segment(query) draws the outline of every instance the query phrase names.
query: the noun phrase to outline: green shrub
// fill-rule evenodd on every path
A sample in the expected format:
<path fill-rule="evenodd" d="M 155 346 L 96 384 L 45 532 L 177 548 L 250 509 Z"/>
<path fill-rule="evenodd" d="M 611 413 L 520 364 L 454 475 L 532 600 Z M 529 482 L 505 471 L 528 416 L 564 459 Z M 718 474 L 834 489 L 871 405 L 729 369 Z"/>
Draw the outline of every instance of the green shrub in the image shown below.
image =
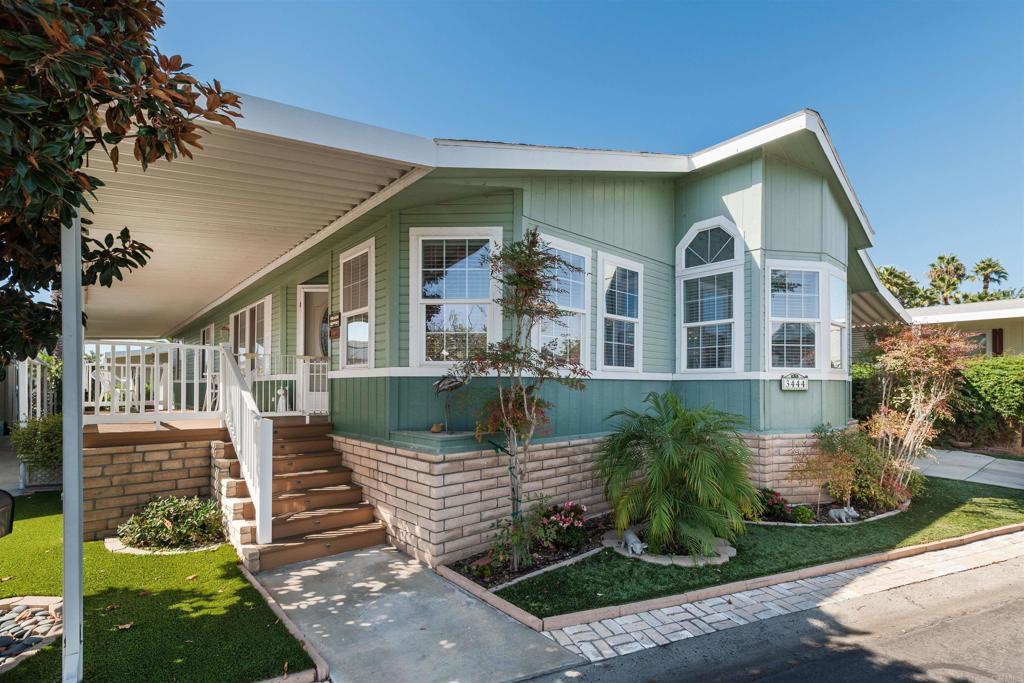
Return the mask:
<path fill-rule="evenodd" d="M 20 461 L 27 464 L 50 465 L 60 464 L 62 460 L 62 414 L 53 414 L 35 418 L 29 418 L 24 425 L 12 424 L 11 441 L 17 457 Z"/>
<path fill-rule="evenodd" d="M 861 363 L 856 363 L 851 366 L 852 390 L 852 416 L 859 420 L 866 420 L 876 412 L 881 402 L 881 381 L 876 368 L 873 364 Z"/>
<path fill-rule="evenodd" d="M 843 504 L 851 503 L 863 505 L 876 510 L 892 509 L 913 495 L 910 484 L 911 479 L 918 492 L 923 487 L 924 477 L 914 477 L 914 472 L 906 473 L 907 483 L 900 483 L 901 467 L 895 460 L 888 459 L 864 429 L 858 428 L 835 430 L 828 425 L 817 427 L 815 434 L 819 439 L 820 451 L 807 457 L 798 473 L 806 479 L 823 479 L 829 495 Z"/>
<path fill-rule="evenodd" d="M 945 438 L 969 442 L 979 445 L 993 445 L 1006 443 L 1024 421 L 1024 355 L 983 358 L 972 361 L 963 370 L 964 381 L 951 401 L 952 416 L 942 423 Z"/>
<path fill-rule="evenodd" d="M 223 516 L 217 501 L 195 497 L 165 497 L 151 499 L 142 510 L 118 527 L 117 534 L 119 539 L 128 546 L 150 548 L 182 548 L 206 545 L 223 541 Z"/>
<path fill-rule="evenodd" d="M 815 516 L 813 511 L 808 507 L 801 505 L 799 506 L 794 506 L 790 512 L 790 518 L 793 522 L 801 524 L 807 524 L 814 521 Z"/>
<path fill-rule="evenodd" d="M 544 523 L 554 530 L 553 544 L 560 548 L 574 551 L 583 547 L 591 537 L 586 525 L 585 515 L 588 510 L 584 504 L 569 500 L 562 504 L 550 505 L 543 514 Z"/>
<path fill-rule="evenodd" d="M 778 492 L 769 488 L 761 488 L 758 493 L 759 500 L 762 511 L 760 515 L 753 519 L 762 518 L 773 520 L 785 519 L 789 506 L 785 498 Z"/>
<path fill-rule="evenodd" d="M 657 554 L 665 547 L 679 547 L 694 555 L 711 555 L 715 537 L 731 540 L 744 531 L 743 517 L 762 512 L 758 492 L 748 478 L 748 465 L 752 454 L 737 432 L 741 424 L 739 417 L 710 408 L 691 410 L 683 407 L 677 395 L 651 393 L 646 397 L 647 413 L 624 409 L 613 412 L 610 417 L 621 418 L 611 434 L 605 438 L 597 459 L 598 470 L 606 482 L 606 494 L 614 509 L 614 522 L 620 531 L 633 524 L 645 525 L 645 539 L 652 553 Z"/>
<path fill-rule="evenodd" d="M 500 520 L 495 524 L 496 532 L 491 543 L 491 550 L 493 561 L 501 565 L 509 565 L 514 571 L 521 567 L 530 567 L 533 563 L 533 552 L 538 546 L 547 547 L 553 545 L 557 535 L 556 527 L 546 523 L 545 515 L 549 507 L 548 498 L 542 496 L 529 503 L 517 518 L 507 518 Z M 518 563 L 513 562 L 513 558 L 518 558 Z"/>

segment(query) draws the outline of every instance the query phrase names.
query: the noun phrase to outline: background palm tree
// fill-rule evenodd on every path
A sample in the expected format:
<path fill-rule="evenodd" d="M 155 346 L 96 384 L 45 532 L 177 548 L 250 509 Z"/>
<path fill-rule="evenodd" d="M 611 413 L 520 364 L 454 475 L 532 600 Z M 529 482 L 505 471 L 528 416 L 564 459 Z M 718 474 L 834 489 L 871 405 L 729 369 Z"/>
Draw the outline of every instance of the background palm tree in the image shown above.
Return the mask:
<path fill-rule="evenodd" d="M 908 273 L 893 266 L 889 265 L 880 267 L 877 270 L 880 280 L 904 307 L 912 307 L 926 305 L 925 295 L 919 283 Z"/>
<path fill-rule="evenodd" d="M 998 284 L 1004 281 L 1008 278 L 1008 273 L 999 261 L 991 257 L 984 257 L 975 264 L 973 271 L 975 277 L 981 280 L 982 294 L 982 298 L 988 298 L 990 284 Z"/>
<path fill-rule="evenodd" d="M 945 305 L 958 298 L 959 287 L 965 280 L 970 279 L 965 266 L 958 256 L 951 254 L 940 254 L 929 267 L 928 276 L 930 284 L 929 288 L 940 302 Z"/>

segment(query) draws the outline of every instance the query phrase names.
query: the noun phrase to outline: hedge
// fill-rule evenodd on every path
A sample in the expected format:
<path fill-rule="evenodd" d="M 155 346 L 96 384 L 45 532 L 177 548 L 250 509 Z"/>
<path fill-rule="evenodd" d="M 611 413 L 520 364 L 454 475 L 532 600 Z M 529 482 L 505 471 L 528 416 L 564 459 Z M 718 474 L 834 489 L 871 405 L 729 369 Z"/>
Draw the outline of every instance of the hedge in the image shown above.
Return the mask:
<path fill-rule="evenodd" d="M 28 464 L 50 465 L 60 463 L 62 459 L 62 415 L 58 413 L 35 418 L 29 418 L 24 425 L 12 424 L 11 441 L 17 458 L 22 462 Z"/>

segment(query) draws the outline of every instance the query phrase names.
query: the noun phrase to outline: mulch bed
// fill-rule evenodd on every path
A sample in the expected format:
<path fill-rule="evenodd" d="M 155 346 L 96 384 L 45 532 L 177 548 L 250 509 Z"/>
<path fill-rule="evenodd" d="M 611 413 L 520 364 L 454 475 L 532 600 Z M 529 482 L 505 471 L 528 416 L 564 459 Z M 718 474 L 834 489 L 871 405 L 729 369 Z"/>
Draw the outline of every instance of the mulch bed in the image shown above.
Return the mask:
<path fill-rule="evenodd" d="M 822 504 L 819 511 L 815 505 L 801 506 L 808 507 L 815 513 L 815 517 L 806 524 L 840 524 L 829 516 L 829 511 L 833 509 L 842 509 L 842 505 L 838 503 Z M 854 503 L 853 508 L 860 516 L 852 521 L 865 521 L 879 515 L 898 509 L 898 507 L 886 509 L 869 509 L 866 505 Z M 787 515 L 766 515 L 757 521 L 794 523 L 793 519 Z"/>
<path fill-rule="evenodd" d="M 533 553 L 533 563 L 527 567 L 521 566 L 518 572 L 514 572 L 506 565 L 491 563 L 491 552 L 487 551 L 456 562 L 450 568 L 485 588 L 502 585 L 521 576 L 535 572 L 546 567 L 598 548 L 602 547 L 602 536 L 613 526 L 608 514 L 586 520 L 585 528 L 588 533 L 588 541 L 580 547 L 571 549 L 555 547 L 543 548 Z M 481 568 L 489 564 L 492 572 L 486 575 Z"/>

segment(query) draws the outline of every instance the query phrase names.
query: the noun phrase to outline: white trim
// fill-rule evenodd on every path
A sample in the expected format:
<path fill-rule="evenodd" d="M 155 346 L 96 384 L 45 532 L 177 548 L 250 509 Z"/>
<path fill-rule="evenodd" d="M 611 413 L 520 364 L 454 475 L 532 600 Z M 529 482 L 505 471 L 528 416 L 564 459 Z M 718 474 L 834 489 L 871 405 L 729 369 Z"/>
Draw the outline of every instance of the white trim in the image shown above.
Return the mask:
<path fill-rule="evenodd" d="M 724 380 L 778 380 L 793 371 L 788 369 L 765 372 L 749 371 L 740 372 L 726 376 L 717 373 L 699 372 L 675 373 L 604 371 L 592 371 L 590 379 L 673 381 Z M 446 367 L 435 366 L 369 368 L 329 371 L 328 379 L 344 379 L 374 377 L 439 377 L 444 375 Z M 843 376 L 807 369 L 801 372 L 813 380 L 849 381 L 849 376 Z"/>
<path fill-rule="evenodd" d="M 796 372 L 818 379 L 848 379 L 850 374 L 848 354 L 843 369 L 830 369 L 829 364 L 830 352 L 829 333 L 831 321 L 829 316 L 830 290 L 830 276 L 834 275 L 847 284 L 847 336 L 851 327 L 851 298 L 846 272 L 830 263 L 817 261 L 786 259 L 766 259 L 764 264 L 763 291 L 764 311 L 763 315 L 764 333 L 762 347 L 764 351 L 764 367 L 768 368 L 768 375 L 779 375 Z M 788 270 L 814 272 L 818 273 L 818 314 L 816 318 L 774 317 L 771 311 L 771 274 L 773 270 Z M 800 322 L 815 325 L 815 366 L 811 368 L 777 367 L 772 366 L 771 340 L 771 327 L 773 322 Z M 848 350 L 850 341 L 844 340 Z"/>
<path fill-rule="evenodd" d="M 339 275 L 338 279 L 339 295 L 339 304 L 338 309 L 341 316 L 341 329 L 339 351 L 339 368 L 374 367 L 376 289 L 375 274 L 375 236 L 362 243 L 346 251 L 339 256 Z M 344 267 L 345 263 L 360 256 L 367 253 L 367 306 L 349 311 L 344 311 Z M 346 361 L 347 347 L 347 318 L 366 313 L 368 320 L 367 363 L 348 366 Z"/>
<path fill-rule="evenodd" d="M 424 356 L 424 323 L 422 307 L 431 303 L 479 303 L 479 300 L 448 300 L 422 299 L 421 241 L 430 238 L 467 238 L 490 239 L 492 253 L 503 243 L 503 227 L 497 226 L 461 227 L 423 226 L 409 228 L 409 324 L 407 331 L 409 343 L 409 365 L 415 367 L 449 367 L 454 363 L 449 361 L 425 361 Z M 489 284 L 490 301 L 488 305 L 487 342 L 494 343 L 500 341 L 502 334 L 502 320 L 500 310 L 495 301 L 500 295 L 497 283 L 491 278 Z"/>
<path fill-rule="evenodd" d="M 718 379 L 731 379 L 745 370 L 745 343 L 746 329 L 745 306 L 745 260 L 746 246 L 743 232 L 730 220 L 723 215 L 709 219 L 695 222 L 687 231 L 675 248 L 676 274 L 676 372 L 687 377 L 702 376 Z M 717 275 L 730 272 L 733 286 L 732 317 L 728 319 L 695 323 L 686 323 L 684 314 L 685 284 L 687 280 Z M 730 324 L 732 328 L 732 367 L 687 369 L 687 328 L 708 326 L 716 324 Z M 685 256 L 687 247 L 700 232 L 720 227 L 733 237 L 733 256 L 727 261 L 689 267 L 685 267 Z"/>
<path fill-rule="evenodd" d="M 266 342 L 264 353 L 267 357 L 268 368 L 270 362 L 269 357 L 273 352 L 272 324 L 273 310 L 273 294 L 268 294 L 256 300 L 240 309 L 229 314 L 229 337 L 227 343 L 234 353 L 237 353 L 234 336 L 235 330 L 235 317 L 240 314 L 248 314 L 249 310 L 264 303 L 264 334 Z M 249 348 L 247 343 L 246 350 L 247 354 L 255 353 L 254 349 Z M 247 317 L 246 328 L 246 334 L 249 335 L 249 326 Z"/>
<path fill-rule="evenodd" d="M 258 270 L 248 277 L 200 309 L 183 321 L 173 326 L 164 336 L 169 336 L 174 331 L 183 329 L 198 318 L 269 274 L 328 238 L 371 210 L 413 184 L 432 171 L 431 167 L 422 167 L 413 169 L 348 211 L 328 225 Z"/>
<path fill-rule="evenodd" d="M 878 275 L 877 269 L 869 255 L 867 249 L 862 249 L 857 252 L 861 260 L 868 273 L 871 280 L 877 292 L 896 314 L 907 324 L 913 324 L 912 315 L 909 310 L 905 308 L 886 286 L 882 283 Z M 1021 314 L 1024 315 L 1024 309 Z"/>
<path fill-rule="evenodd" d="M 598 256 L 598 333 L 599 347 L 597 353 L 597 369 L 602 372 L 623 373 L 635 373 L 643 371 L 643 317 L 644 295 L 644 273 L 643 264 L 623 257 L 599 251 Z M 606 267 L 610 265 L 616 267 L 620 266 L 638 273 L 638 316 L 634 319 L 618 316 L 611 316 L 606 311 L 606 299 L 604 288 Z M 610 317 L 612 319 L 635 323 L 635 332 L 634 365 L 630 367 L 607 366 L 604 361 L 605 325 L 605 319 Z"/>
<path fill-rule="evenodd" d="M 977 322 L 1024 318 L 1024 306 L 1015 309 L 968 311 L 933 311 L 937 308 L 955 308 L 956 304 L 946 306 L 907 310 L 914 324 L 954 323 L 963 322 Z"/>
<path fill-rule="evenodd" d="M 578 315 L 582 315 L 583 321 L 581 331 L 582 335 L 580 353 L 581 365 L 588 370 L 591 368 L 591 338 L 592 274 L 592 256 L 593 250 L 589 247 L 567 240 L 542 233 L 540 235 L 542 241 L 552 248 L 579 256 L 584 259 L 584 303 L 583 310 L 567 309 Z M 540 348 L 540 331 L 539 326 L 534 331 L 532 342 L 535 348 Z"/>

